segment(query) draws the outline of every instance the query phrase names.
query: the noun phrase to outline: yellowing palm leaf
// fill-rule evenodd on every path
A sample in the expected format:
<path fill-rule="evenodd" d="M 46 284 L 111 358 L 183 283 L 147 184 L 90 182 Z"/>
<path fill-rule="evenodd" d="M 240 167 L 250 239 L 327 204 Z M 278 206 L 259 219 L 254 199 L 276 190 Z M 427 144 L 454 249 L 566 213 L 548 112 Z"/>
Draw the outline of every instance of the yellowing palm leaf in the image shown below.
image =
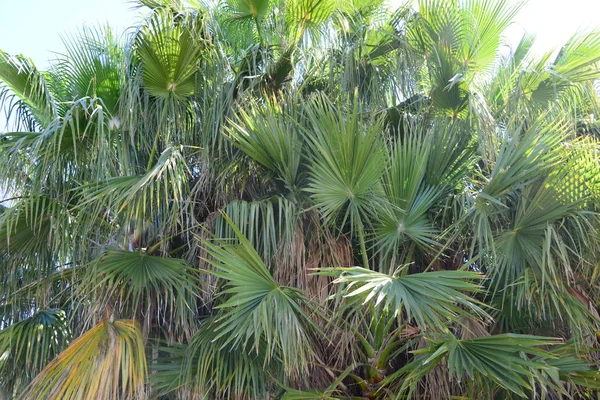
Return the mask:
<path fill-rule="evenodd" d="M 70 400 L 96 398 L 109 399 L 131 398 L 142 395 L 147 372 L 146 358 L 141 332 L 136 322 L 129 320 L 117 320 L 113 322 L 104 320 L 81 336 L 41 371 L 24 393 L 23 399 L 28 400 L 47 399 Z"/>

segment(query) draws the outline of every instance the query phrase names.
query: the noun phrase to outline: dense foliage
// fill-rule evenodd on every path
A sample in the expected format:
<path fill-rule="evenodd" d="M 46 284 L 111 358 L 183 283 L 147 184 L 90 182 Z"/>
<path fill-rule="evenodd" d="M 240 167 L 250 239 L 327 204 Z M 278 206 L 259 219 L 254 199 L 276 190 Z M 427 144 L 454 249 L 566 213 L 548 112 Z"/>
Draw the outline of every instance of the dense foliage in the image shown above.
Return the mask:
<path fill-rule="evenodd" d="M 600 224 L 599 101 L 600 32 L 577 34 L 556 53 L 537 55 L 530 50 L 535 39 L 527 35 L 512 49 L 501 36 L 520 8 L 505 0 L 422 0 L 417 7 L 391 8 L 379 0 L 231 0 L 212 5 L 174 0 L 138 0 L 148 16 L 122 37 L 107 29 L 87 29 L 65 41 L 66 50 L 41 72 L 29 59 L 0 52 L 0 103 L 9 113 L 11 129 L 0 137 L 0 186 L 7 196 L 0 209 L 0 387 L 5 396 L 27 399 L 330 399 L 477 398 L 592 398 L 599 385 Z"/>

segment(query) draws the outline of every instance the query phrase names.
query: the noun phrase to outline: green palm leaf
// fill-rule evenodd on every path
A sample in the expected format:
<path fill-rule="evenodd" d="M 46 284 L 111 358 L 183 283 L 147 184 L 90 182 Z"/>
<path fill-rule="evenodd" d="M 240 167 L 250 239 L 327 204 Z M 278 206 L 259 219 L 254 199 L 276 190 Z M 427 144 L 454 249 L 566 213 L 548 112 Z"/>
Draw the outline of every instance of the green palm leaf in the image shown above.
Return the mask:
<path fill-rule="evenodd" d="M 307 133 L 312 151 L 312 164 L 310 170 L 310 182 L 308 190 L 327 222 L 333 223 L 342 215 L 341 226 L 345 224 L 348 219 L 352 227 L 360 225 L 362 219 L 370 213 L 380 194 L 379 181 L 385 167 L 386 153 L 380 134 L 382 127 L 381 122 L 362 123 L 358 103 L 347 115 L 340 109 L 336 109 L 325 100 L 316 103 L 310 111 L 309 116 L 313 131 Z"/>
<path fill-rule="evenodd" d="M 119 304 L 127 315 L 138 316 L 148 319 L 156 318 L 158 322 L 174 334 L 184 332 L 190 337 L 196 315 L 195 302 L 197 295 L 200 291 L 198 279 L 193 273 L 192 269 L 183 260 L 149 255 L 141 252 L 131 252 L 108 250 L 99 256 L 86 267 L 79 290 L 79 296 L 83 298 L 90 297 L 93 302 L 104 307 L 111 304 Z"/>
<path fill-rule="evenodd" d="M 470 98 L 471 86 L 478 74 L 489 72 L 497 55 L 502 33 L 509 25 L 520 8 L 520 4 L 510 6 L 507 0 L 494 0 L 455 2 L 450 1 L 424 0 L 419 2 L 419 16 L 409 33 L 410 39 L 427 60 L 431 87 L 431 96 L 436 107 L 452 117 L 465 117 Z"/>
<path fill-rule="evenodd" d="M 43 74 L 37 70 L 31 61 L 21 56 L 11 56 L 0 50 L 0 79 L 6 86 L 6 88 L 0 87 L 0 104 L 6 104 L 7 96 L 14 95 L 25 104 L 29 112 L 35 118 L 35 123 L 42 127 L 46 127 L 55 117 L 56 112 L 53 103 L 53 98 L 49 92 L 47 83 L 44 78 Z M 10 95 L 6 90 L 7 87 L 10 91 Z"/>
<path fill-rule="evenodd" d="M 218 329 L 219 323 L 213 318 L 204 322 L 192 339 L 186 351 L 182 372 L 182 380 L 198 398 L 206 398 L 213 394 L 225 399 L 250 398 L 264 398 L 266 394 L 266 382 L 268 378 L 266 368 L 263 345 L 258 352 L 253 349 L 234 348 L 228 343 L 228 338 L 220 335 Z"/>
<path fill-rule="evenodd" d="M 332 14 L 336 8 L 336 2 L 333 0 L 292 0 L 285 3 L 285 8 L 288 24 L 295 27 L 300 32 L 307 28 L 312 28 L 317 27 L 325 22 Z"/>
<path fill-rule="evenodd" d="M 142 221 L 160 221 L 156 225 L 162 229 L 163 237 L 171 237 L 177 227 L 178 214 L 188 190 L 186 177 L 190 174 L 181 150 L 173 147 L 168 147 L 163 152 L 154 165 L 141 175 L 112 177 L 101 181 L 79 186 L 75 191 L 80 195 L 80 199 L 76 206 L 81 217 L 78 221 L 78 228 L 84 233 L 100 219 L 122 218 L 126 221 L 136 221 L 137 228 L 141 229 Z"/>
<path fill-rule="evenodd" d="M 430 340 L 431 346 L 414 352 L 417 358 L 405 367 L 405 371 L 410 371 L 401 387 L 401 393 L 410 388 L 410 392 L 425 373 L 430 371 L 444 359 L 447 363 L 447 367 L 450 375 L 458 379 L 468 378 L 478 380 L 485 386 L 486 381 L 491 382 L 516 394 L 521 397 L 527 397 L 527 393 L 532 389 L 530 381 L 536 371 L 542 371 L 548 368 L 544 361 L 552 356 L 543 347 L 560 343 L 559 339 L 527 335 L 505 334 L 463 340 L 459 340 L 450 335 L 446 339 L 438 340 Z M 538 356 L 542 359 L 530 359 L 531 356 Z"/>
<path fill-rule="evenodd" d="M 120 96 L 121 78 L 121 67 L 124 59 L 122 45 L 116 38 L 109 27 L 98 29 L 85 28 L 80 34 L 65 39 L 66 54 L 60 56 L 51 71 L 52 77 L 51 83 L 54 90 L 61 94 L 62 101 L 75 101 L 87 96 L 101 99 L 108 112 L 114 115 L 118 112 L 117 105 Z"/>
<path fill-rule="evenodd" d="M 535 182 L 543 180 L 550 171 L 560 162 L 564 149 L 560 144 L 567 139 L 568 124 L 562 120 L 558 120 L 547 123 L 544 117 L 538 117 L 530 127 L 524 129 L 523 122 L 512 122 L 507 128 L 507 134 L 494 161 L 493 168 L 482 190 L 475 194 L 475 201 L 473 213 L 476 234 L 479 241 L 490 249 L 492 245 L 492 233 L 493 225 L 499 220 L 498 215 L 506 209 L 502 201 L 512 192 Z"/>
<path fill-rule="evenodd" d="M 167 99 L 171 97 L 182 101 L 193 94 L 195 89 L 195 74 L 198 70 L 201 54 L 206 45 L 203 39 L 202 22 L 192 17 L 184 24 L 174 22 L 172 14 L 156 13 L 138 35 L 136 39 L 136 50 L 143 64 L 142 69 L 144 88 L 152 95 L 160 99 Z"/>
<path fill-rule="evenodd" d="M 258 21 L 265 17 L 270 7 L 270 0 L 227 0 L 227 4 L 229 9 L 232 13 L 232 18 L 239 20 L 242 19 L 250 18 L 254 19 Z"/>
<path fill-rule="evenodd" d="M 340 274 L 333 283 L 345 284 L 344 297 L 351 297 L 360 296 L 365 304 L 373 302 L 397 314 L 406 313 L 409 320 L 414 319 L 422 330 L 443 328 L 448 322 L 456 321 L 458 317 L 469 312 L 484 318 L 488 318 L 480 303 L 465 293 L 479 293 L 482 287 L 477 284 L 483 277 L 478 273 L 465 271 L 445 271 L 410 274 L 406 275 L 406 267 L 401 268 L 392 275 L 377 272 L 358 267 L 351 268 L 329 268 L 319 269 L 320 273 L 331 274 Z"/>
<path fill-rule="evenodd" d="M 336 109 L 324 98 L 312 103 L 308 111 L 312 132 L 306 132 L 312 152 L 312 163 L 310 167 L 310 182 L 306 191 L 310 193 L 313 200 L 327 222 L 333 225 L 339 223 L 342 228 L 349 221 L 351 233 L 358 232 L 364 268 L 369 266 L 364 230 L 365 222 L 381 200 L 380 178 L 385 168 L 386 152 L 380 135 L 383 125 L 382 120 L 363 122 L 358 102 L 354 104 L 354 109 L 346 114 L 342 109 Z"/>
<path fill-rule="evenodd" d="M 409 207 L 405 211 L 392 203 L 381 207 L 377 216 L 374 220 L 374 232 L 377 240 L 376 247 L 384 257 L 396 254 L 402 248 L 401 246 L 409 242 L 413 242 L 421 248 L 425 250 L 431 250 L 440 245 L 436 239 L 440 236 L 439 231 L 427 217 L 428 212 L 433 206 L 437 199 L 438 194 L 433 187 L 424 190 L 411 200 Z"/>
<path fill-rule="evenodd" d="M 248 240 L 263 260 L 267 266 L 270 266 L 277 256 L 281 255 L 284 246 L 292 241 L 294 237 L 299 211 L 293 203 L 281 197 L 276 197 L 253 202 L 235 201 L 229 203 L 223 208 L 224 213 Z M 216 217 L 213 231 L 218 239 L 231 240 L 231 244 L 237 242 L 237 235 L 229 222 L 221 214 Z"/>
<path fill-rule="evenodd" d="M 554 62 L 549 65 L 545 66 L 543 72 L 532 74 L 529 87 L 531 91 L 530 98 L 535 101 L 540 103 L 545 104 L 557 98 L 578 83 L 587 82 L 596 79 L 600 76 L 598 72 L 598 64 L 600 61 L 600 31 L 593 31 L 588 33 L 580 33 L 573 36 L 561 49 Z"/>
<path fill-rule="evenodd" d="M 52 359 L 56 357 L 65 346 L 70 338 L 70 332 L 64 311 L 57 309 L 47 309 L 37 312 L 30 317 L 14 323 L 0 331 L 0 372 L 1 376 L 0 385 L 14 395 L 22 391 L 32 378 L 38 374 Z"/>
<path fill-rule="evenodd" d="M 572 343 L 568 343 L 564 345 L 557 346 L 549 351 L 551 357 L 545 358 L 540 356 L 533 358 L 533 361 L 544 362 L 549 366 L 548 371 L 541 370 L 541 375 L 547 374 L 547 376 L 540 376 L 536 377 L 538 382 L 552 382 L 553 384 L 549 385 L 551 389 L 557 392 L 569 396 L 568 387 L 564 384 L 568 383 L 599 391 L 600 383 L 600 372 L 597 367 L 579 356 L 576 346 Z M 558 371 L 558 380 L 556 375 L 555 371 Z"/>
<path fill-rule="evenodd" d="M 311 339 L 316 327 L 304 308 L 309 303 L 298 289 L 278 285 L 256 251 L 236 227 L 232 223 L 232 227 L 239 241 L 239 245 L 231 245 L 223 242 L 219 245 L 207 242 L 203 243 L 212 259 L 205 260 L 217 270 L 211 273 L 227 282 L 227 289 L 222 292 L 225 301 L 217 307 L 221 312 L 216 321 L 216 338 L 223 340 L 223 347 L 235 348 L 239 351 L 251 351 L 262 352 L 266 363 L 275 358 L 281 359 L 287 373 L 295 375 L 305 370 L 308 363 L 314 356 Z M 231 220 L 224 214 L 225 219 L 231 224 Z"/>
<path fill-rule="evenodd" d="M 3 212 L 0 218 L 0 254 L 7 257 L 7 266 L 11 265 L 21 267 L 29 262 L 39 267 L 38 274 L 47 269 L 52 262 L 59 262 L 61 253 L 66 250 L 67 243 L 64 242 L 69 240 L 65 235 L 69 228 L 70 211 L 68 206 L 61 202 L 46 196 L 36 196 L 24 197 Z"/>
<path fill-rule="evenodd" d="M 300 169 L 300 165 L 303 153 L 303 142 L 297 127 L 284 109 L 274 101 L 270 101 L 263 107 L 255 103 L 248 110 L 240 109 L 236 119 L 227 130 L 234 145 L 263 166 L 276 173 L 291 193 L 297 193 L 302 177 Z"/>
<path fill-rule="evenodd" d="M 377 246 L 384 256 L 397 252 L 401 245 L 411 240 L 423 248 L 429 249 L 437 244 L 435 240 L 438 232 L 428 219 L 427 215 L 441 193 L 432 186 L 427 186 L 424 180 L 432 147 L 430 136 L 425 136 L 411 131 L 406 133 L 403 139 L 397 142 L 391 152 L 390 165 L 383 175 L 382 184 L 385 196 L 389 203 L 383 207 L 377 216 L 375 223 L 375 233 L 377 237 Z"/>
<path fill-rule="evenodd" d="M 554 225 L 566 217 L 577 217 L 572 204 L 565 204 L 559 200 L 559 195 L 551 186 L 552 178 L 537 185 L 531 186 L 524 190 L 516 206 L 516 212 L 511 227 L 502 232 L 496 239 L 496 246 L 499 252 L 497 263 L 492 264 L 489 269 L 489 277 L 499 283 L 509 284 L 515 282 L 527 267 L 533 268 L 537 276 L 548 283 L 559 280 L 563 270 L 569 268 L 567 250 L 559 237 Z M 551 285 L 547 288 L 556 287 Z"/>

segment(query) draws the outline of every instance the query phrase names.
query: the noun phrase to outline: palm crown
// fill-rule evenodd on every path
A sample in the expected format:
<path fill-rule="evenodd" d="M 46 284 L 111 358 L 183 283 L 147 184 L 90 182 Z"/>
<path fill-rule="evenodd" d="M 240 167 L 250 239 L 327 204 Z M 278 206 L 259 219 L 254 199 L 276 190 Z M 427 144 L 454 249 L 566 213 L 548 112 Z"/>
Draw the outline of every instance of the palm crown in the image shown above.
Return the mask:
<path fill-rule="evenodd" d="M 14 128 L 0 136 L 0 185 L 13 197 L 0 208 L 0 251 L 1 275 L 0 386 L 6 395 L 25 399 L 138 398 L 291 399 L 505 397 L 550 398 L 591 396 L 600 386 L 597 361 L 598 298 L 598 124 L 599 32 L 576 35 L 557 52 L 534 57 L 530 35 L 509 51 L 502 51 L 502 34 L 520 8 L 502 0 L 421 0 L 417 12 L 406 6 L 394 10 L 377 0 L 226 1 L 208 6 L 196 1 L 139 0 L 150 11 L 134 32 L 121 39 L 108 28 L 87 29 L 65 43 L 67 51 L 41 72 L 27 58 L 0 53 L 0 98 Z"/>

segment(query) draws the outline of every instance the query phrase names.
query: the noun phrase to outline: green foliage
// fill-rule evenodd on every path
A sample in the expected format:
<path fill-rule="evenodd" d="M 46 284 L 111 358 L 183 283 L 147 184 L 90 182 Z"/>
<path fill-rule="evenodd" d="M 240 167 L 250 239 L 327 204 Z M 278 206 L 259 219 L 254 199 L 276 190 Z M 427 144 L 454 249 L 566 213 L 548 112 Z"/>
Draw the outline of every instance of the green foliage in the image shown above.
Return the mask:
<path fill-rule="evenodd" d="M 37 123 L 45 127 L 54 119 L 55 115 L 54 105 L 50 96 L 47 83 L 44 78 L 41 72 L 37 70 L 31 61 L 21 56 L 12 56 L 0 50 L 0 78 L 2 82 L 2 86 L 0 86 L 0 100 L 5 104 L 10 104 L 9 110 L 15 109 L 19 112 L 21 119 L 28 123 L 31 128 Z M 11 101 L 13 96 L 16 98 L 16 102 Z"/>
<path fill-rule="evenodd" d="M 0 52 L 0 108 L 7 111 L 10 126 L 0 137 L 0 217 L 0 397 L 63 399 L 95 398 L 246 399 L 532 398 L 594 398 L 598 383 L 600 242 L 599 98 L 600 34 L 596 31 L 578 33 L 556 53 L 532 53 L 534 38 L 526 34 L 514 49 L 503 47 L 502 36 L 522 5 L 502 0 L 429 0 L 395 9 L 381 0 L 205 1 L 139 0 L 148 15 L 123 39 L 108 28 L 85 29 L 65 41 L 66 50 L 40 72 L 29 59 Z"/>
<path fill-rule="evenodd" d="M 209 320 L 204 322 L 202 326 L 194 336 L 187 349 L 183 366 L 184 378 L 191 388 L 192 392 L 201 397 L 208 397 L 212 393 L 224 398 L 251 397 L 258 398 L 265 395 L 266 390 L 265 383 L 268 378 L 265 372 L 266 363 L 263 357 L 263 353 L 241 348 L 236 349 L 225 343 L 227 339 L 221 336 L 217 330 L 214 320 Z"/>
<path fill-rule="evenodd" d="M 309 304 L 300 291 L 294 288 L 279 286 L 275 281 L 256 251 L 236 227 L 232 225 L 240 244 L 234 245 L 223 243 L 219 246 L 212 243 L 205 243 L 209 254 L 214 260 L 207 260 L 216 270 L 212 274 L 228 282 L 227 288 L 220 293 L 226 299 L 216 307 L 223 311 L 216 321 L 216 339 L 224 339 L 223 346 L 229 346 L 242 352 L 252 350 L 265 356 L 265 362 L 269 362 L 276 357 L 283 362 L 284 370 L 293 375 L 303 372 L 313 357 L 313 350 L 309 342 L 316 326 L 304 308 Z"/>
<path fill-rule="evenodd" d="M 456 320 L 466 312 L 486 318 L 487 314 L 481 308 L 477 301 L 467 295 L 468 292 L 475 293 L 481 291 L 481 287 L 475 283 L 481 279 L 481 275 L 475 272 L 457 271 L 445 271 L 414 274 L 406 274 L 406 267 L 400 268 L 391 275 L 384 274 L 358 267 L 351 268 L 323 270 L 323 272 L 341 272 L 341 274 L 333 283 L 347 284 L 344 289 L 346 297 L 364 296 L 363 304 L 367 304 L 373 301 L 375 306 L 381 305 L 386 309 L 391 310 L 395 313 L 405 313 L 408 320 L 414 319 L 419 327 L 423 330 L 432 327 L 444 329 L 447 322 Z"/>
<path fill-rule="evenodd" d="M 527 397 L 527 391 L 532 390 L 529 381 L 537 371 L 542 371 L 546 369 L 545 360 L 552 356 L 540 347 L 557 344 L 557 339 L 525 335 L 504 334 L 463 340 L 459 340 L 453 336 L 440 340 L 431 342 L 431 346 L 414 352 L 418 359 L 412 362 L 417 365 L 406 378 L 402 391 L 418 381 L 418 376 L 435 367 L 442 359 L 446 359 L 450 375 L 458 379 L 465 377 L 484 381 L 479 384 L 484 387 L 487 380 L 491 380 L 499 386 L 509 390 L 522 397 Z M 530 359 L 533 355 L 537 358 Z"/>
<path fill-rule="evenodd" d="M 362 123 L 358 104 L 354 104 L 354 108 L 346 117 L 341 109 L 336 109 L 326 101 L 318 101 L 310 111 L 309 118 L 312 128 L 307 135 L 313 152 L 309 186 L 307 190 L 311 195 L 324 217 L 328 222 L 342 226 L 349 220 L 352 229 L 360 226 L 377 201 L 380 193 L 379 181 L 385 166 L 385 149 L 379 134 L 382 129 L 381 122 Z"/>
<path fill-rule="evenodd" d="M 247 18 L 251 18 L 257 21 L 263 19 L 269 10 L 270 4 L 269 0 L 228 0 L 227 4 L 232 12 L 233 14 L 232 18 L 238 20 Z"/>
<path fill-rule="evenodd" d="M 158 13 L 150 19 L 149 23 L 139 34 L 136 39 L 137 52 L 143 64 L 143 82 L 148 93 L 161 99 L 167 99 L 171 97 L 179 100 L 183 100 L 194 93 L 195 83 L 195 74 L 198 70 L 198 62 L 205 44 L 202 31 L 202 22 L 200 18 L 191 17 L 184 23 L 175 23 L 171 14 Z"/>
<path fill-rule="evenodd" d="M 162 325 L 175 335 L 183 330 L 190 337 L 196 314 L 195 309 L 195 298 L 199 288 L 194 271 L 180 259 L 152 256 L 142 252 L 132 252 L 107 250 L 84 268 L 79 296 L 83 302 L 86 298 L 102 307 L 122 307 L 121 313 L 135 316 L 140 310 L 145 308 L 140 317 L 148 320 L 156 318 L 156 323 Z"/>
<path fill-rule="evenodd" d="M 0 369 L 3 381 L 2 386 L 12 388 L 11 395 L 15 395 L 23 390 L 26 383 L 39 372 L 55 357 L 59 354 L 70 338 L 70 331 L 64 311 L 57 309 L 47 309 L 39 311 L 27 318 L 12 324 L 0 331 Z"/>
<path fill-rule="evenodd" d="M 303 152 L 302 149 L 304 144 L 295 122 L 282 110 L 280 105 L 273 100 L 263 107 L 255 104 L 247 111 L 241 108 L 237 117 L 238 122 L 232 122 L 229 131 L 233 144 L 254 160 L 262 165 L 277 175 L 292 194 L 297 194 L 302 178 L 300 167 Z"/>

